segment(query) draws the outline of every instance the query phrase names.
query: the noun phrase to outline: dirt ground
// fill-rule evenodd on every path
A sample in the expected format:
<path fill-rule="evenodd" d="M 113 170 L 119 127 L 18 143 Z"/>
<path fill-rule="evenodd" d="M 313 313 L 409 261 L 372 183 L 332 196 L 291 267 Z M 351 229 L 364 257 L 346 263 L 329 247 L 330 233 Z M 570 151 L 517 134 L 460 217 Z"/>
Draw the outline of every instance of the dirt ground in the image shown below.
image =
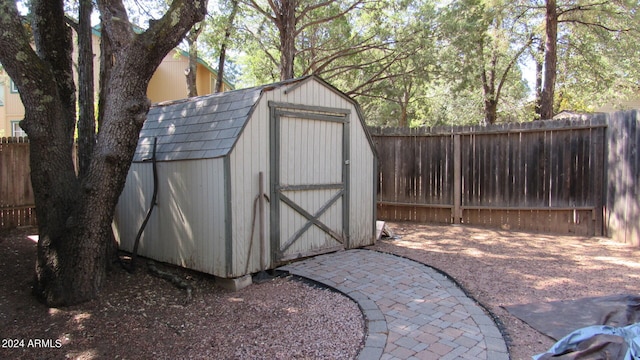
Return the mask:
<path fill-rule="evenodd" d="M 143 262 L 134 276 L 120 269 L 110 274 L 99 299 L 70 308 L 47 309 L 29 294 L 35 258 L 35 242 L 26 238 L 34 229 L 20 229 L 0 234 L 0 358 L 38 358 L 111 359 L 147 358 L 170 359 L 203 358 L 230 359 L 348 359 L 356 356 L 362 345 L 364 331 L 362 315 L 355 303 L 341 294 L 287 278 L 280 278 L 233 292 L 216 287 L 211 276 L 169 267 L 194 287 L 192 301 L 186 302 L 186 294 L 165 281 L 147 274 Z M 502 306 L 639 292 L 640 249 L 603 238 L 589 238 L 525 233 L 460 226 L 442 226 L 401 223 L 387 223 L 400 239 L 380 241 L 370 249 L 397 254 L 429 265 L 449 274 L 472 296 L 496 316 L 503 325 L 512 359 L 526 359 L 549 348 L 555 342 L 509 314 Z"/>

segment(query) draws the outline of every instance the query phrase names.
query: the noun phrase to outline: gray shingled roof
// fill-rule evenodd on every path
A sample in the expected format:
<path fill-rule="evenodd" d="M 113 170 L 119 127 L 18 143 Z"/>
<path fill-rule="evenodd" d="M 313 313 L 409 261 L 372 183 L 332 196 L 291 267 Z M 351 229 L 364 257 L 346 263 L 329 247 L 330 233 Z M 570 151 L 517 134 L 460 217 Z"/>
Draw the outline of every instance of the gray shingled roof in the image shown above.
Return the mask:
<path fill-rule="evenodd" d="M 155 105 L 150 110 L 142 130 L 134 157 L 134 161 L 141 161 L 151 159 L 152 155 L 154 137 L 157 138 L 156 159 L 162 161 L 213 158 L 227 155 L 232 148 L 239 136 L 262 92 L 266 86 L 237 90 Z"/>

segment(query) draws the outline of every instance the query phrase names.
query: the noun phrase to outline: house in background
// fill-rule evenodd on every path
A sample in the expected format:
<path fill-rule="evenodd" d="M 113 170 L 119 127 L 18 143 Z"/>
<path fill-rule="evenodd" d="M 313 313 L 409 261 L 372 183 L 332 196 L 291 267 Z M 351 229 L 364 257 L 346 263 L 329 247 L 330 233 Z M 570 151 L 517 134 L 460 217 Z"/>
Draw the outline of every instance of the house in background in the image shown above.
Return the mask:
<path fill-rule="evenodd" d="M 185 71 L 188 67 L 189 59 L 188 53 L 179 49 L 174 49 L 165 57 L 151 79 L 146 94 L 153 103 L 186 98 L 188 93 L 186 82 Z M 16 87 L 4 70 L 0 69 L 0 137 L 26 136 L 25 132 L 20 128 L 19 123 L 24 117 L 25 110 Z M 199 96 L 214 93 L 217 75 L 217 71 L 213 69 L 203 60 L 198 57 L 196 85 Z M 93 32 L 94 76 L 96 87 L 98 86 L 98 80 L 100 52 L 100 32 L 94 28 Z M 233 85 L 224 80 L 223 92 L 233 89 Z M 77 54 L 74 50 L 73 58 L 77 60 Z M 98 97 L 96 88 L 96 104 Z"/>
<path fill-rule="evenodd" d="M 15 85 L 11 79 L 7 76 L 5 70 L 0 70 L 0 137 L 21 136 L 26 136 L 26 133 L 19 127 L 19 121 L 23 119 L 24 115 L 24 108 Z"/>
<path fill-rule="evenodd" d="M 150 81 L 147 90 L 147 95 L 152 103 L 182 99 L 186 98 L 188 93 L 185 72 L 189 65 L 189 53 L 179 49 L 174 49 L 165 57 L 157 69 Z M 198 95 L 205 95 L 215 93 L 215 84 L 217 76 L 217 71 L 212 68 L 203 60 L 199 58 L 197 59 L 196 84 Z M 228 91 L 234 88 L 229 82 L 224 80 L 223 91 Z"/>

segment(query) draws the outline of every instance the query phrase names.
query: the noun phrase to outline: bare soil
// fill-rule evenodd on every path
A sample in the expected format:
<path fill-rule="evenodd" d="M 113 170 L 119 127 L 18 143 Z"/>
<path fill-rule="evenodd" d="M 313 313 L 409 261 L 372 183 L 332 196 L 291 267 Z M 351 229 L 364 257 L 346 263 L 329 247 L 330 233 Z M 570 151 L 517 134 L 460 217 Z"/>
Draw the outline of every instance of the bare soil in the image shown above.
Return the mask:
<path fill-rule="evenodd" d="M 186 293 L 163 280 L 147 274 L 143 260 L 134 275 L 118 269 L 111 272 L 99 298 L 93 301 L 69 308 L 49 309 L 36 301 L 30 293 L 36 244 L 27 238 L 35 229 L 18 229 L 0 234 L 0 358 L 50 359 L 130 359 L 134 358 L 187 359 L 209 358 L 226 359 L 353 359 L 361 349 L 364 337 L 364 325 L 361 312 L 352 300 L 338 293 L 289 277 L 279 278 L 234 292 L 216 286 L 213 278 L 196 272 L 164 266 L 191 284 L 194 290 L 192 299 L 188 303 Z M 548 349 L 555 342 L 509 314 L 502 306 L 509 305 L 639 292 L 640 249 L 603 238 L 591 238 L 537 234 L 460 226 L 445 226 L 394 223 L 388 224 L 400 239 L 380 241 L 370 249 L 393 253 L 427 264 L 449 274 L 472 296 L 496 316 L 503 325 L 512 359 L 527 359 Z"/>

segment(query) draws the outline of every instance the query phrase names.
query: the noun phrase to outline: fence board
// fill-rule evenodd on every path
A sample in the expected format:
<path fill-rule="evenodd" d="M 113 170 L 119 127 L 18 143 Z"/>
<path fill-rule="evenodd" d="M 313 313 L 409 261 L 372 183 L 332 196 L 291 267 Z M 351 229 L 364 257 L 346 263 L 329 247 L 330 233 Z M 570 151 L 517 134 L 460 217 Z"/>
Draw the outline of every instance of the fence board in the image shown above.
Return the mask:
<path fill-rule="evenodd" d="M 36 224 L 34 197 L 30 179 L 29 154 L 29 144 L 27 138 L 0 138 L 0 228 L 11 228 Z"/>
<path fill-rule="evenodd" d="M 640 165 L 638 157 L 638 148 L 640 144 L 640 135 L 638 130 L 640 119 L 639 110 L 619 112 L 612 115 L 609 121 L 611 125 L 606 135 L 606 140 L 608 144 L 606 185 L 607 189 L 605 224 L 608 236 L 620 241 L 640 245 L 640 191 Z"/>

